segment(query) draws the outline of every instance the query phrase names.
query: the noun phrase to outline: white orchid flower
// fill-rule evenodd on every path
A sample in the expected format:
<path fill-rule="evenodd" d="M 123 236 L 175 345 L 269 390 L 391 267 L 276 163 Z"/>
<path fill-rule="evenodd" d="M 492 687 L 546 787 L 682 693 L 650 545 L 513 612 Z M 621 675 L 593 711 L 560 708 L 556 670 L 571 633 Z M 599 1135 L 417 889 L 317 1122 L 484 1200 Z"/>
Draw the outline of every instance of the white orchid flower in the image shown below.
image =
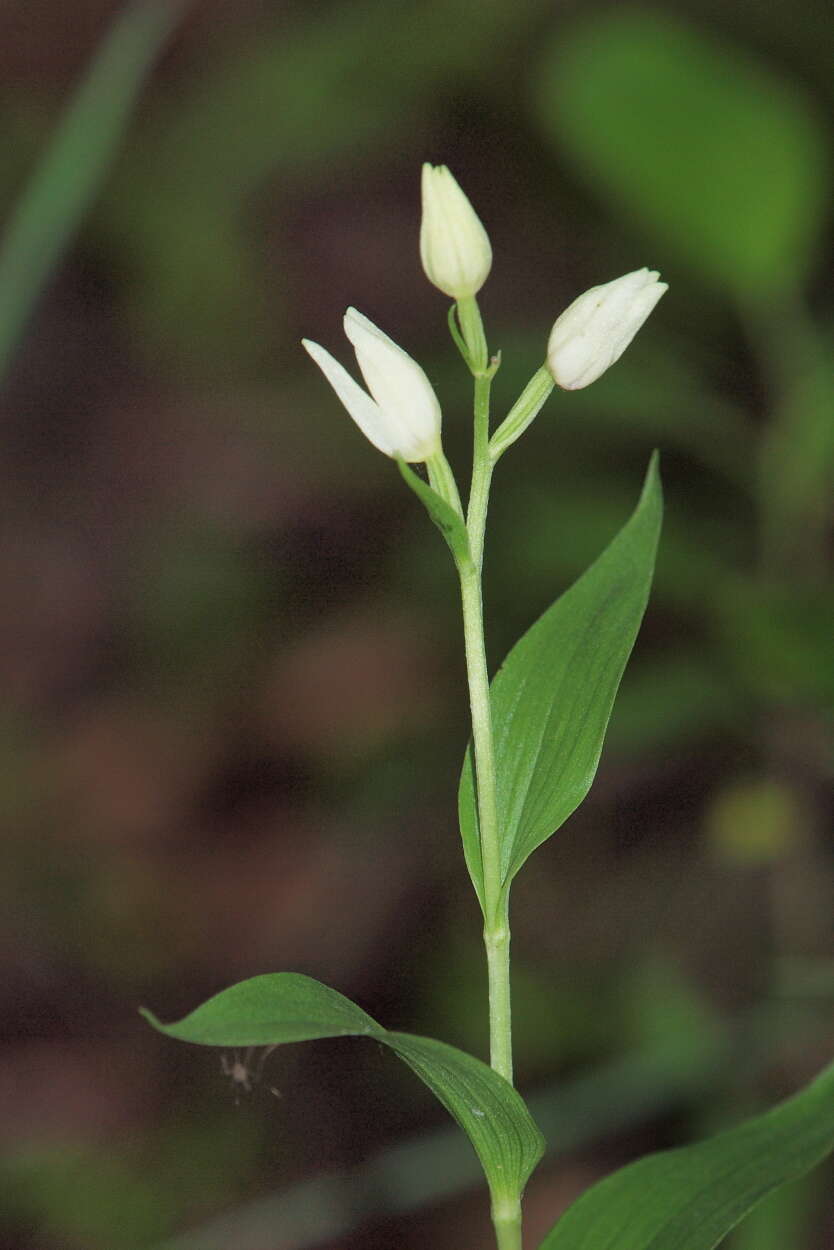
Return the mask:
<path fill-rule="evenodd" d="M 348 308 L 344 318 L 344 330 L 353 347 L 368 390 L 364 390 L 334 357 L 317 343 L 305 339 L 302 344 L 324 374 L 350 415 L 372 444 L 386 455 L 410 462 L 425 462 L 439 453 L 441 445 L 441 411 L 436 395 L 423 369 L 404 351 L 370 321 L 354 308 Z"/>
<path fill-rule="evenodd" d="M 550 334 L 547 353 L 547 366 L 556 384 L 567 390 L 580 389 L 595 381 L 614 363 L 619 359 L 669 286 L 659 280 L 658 272 L 643 268 L 600 286 L 593 287 L 578 297 L 556 321 Z"/>

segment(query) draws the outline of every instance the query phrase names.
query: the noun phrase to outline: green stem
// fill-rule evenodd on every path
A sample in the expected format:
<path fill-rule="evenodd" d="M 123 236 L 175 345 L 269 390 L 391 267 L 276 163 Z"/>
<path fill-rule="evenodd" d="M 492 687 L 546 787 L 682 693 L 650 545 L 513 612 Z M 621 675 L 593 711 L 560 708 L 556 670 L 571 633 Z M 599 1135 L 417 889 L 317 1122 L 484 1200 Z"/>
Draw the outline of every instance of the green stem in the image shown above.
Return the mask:
<path fill-rule="evenodd" d="M 494 754 L 489 695 L 489 683 L 484 644 L 481 585 L 479 571 L 473 563 L 461 571 L 461 593 L 465 649 L 472 729 L 484 888 L 485 919 L 488 923 L 491 918 L 487 900 L 494 901 L 500 892 L 500 874 L 497 832 L 497 811 Z"/>
<path fill-rule="evenodd" d="M 472 481 L 467 518 L 472 563 L 460 570 L 464 634 L 471 714 L 483 879 L 484 933 L 489 985 L 490 1059 L 493 1068 L 512 1083 L 512 1057 L 509 952 L 510 938 L 506 895 L 502 888 L 502 879 L 493 734 L 483 620 L 482 575 L 484 537 L 493 464 L 489 452 L 489 404 L 491 375 L 475 376 L 474 448 Z"/>
<path fill-rule="evenodd" d="M 489 446 L 491 460 L 494 465 L 505 450 L 515 442 L 525 431 L 536 417 L 554 388 L 555 383 L 546 366 L 542 366 L 530 380 L 508 415 L 491 438 Z"/>
<path fill-rule="evenodd" d="M 509 958 L 510 936 L 505 895 L 502 902 L 502 881 L 496 791 L 496 780 L 488 678 L 484 644 L 480 571 L 475 565 L 470 565 L 461 572 L 461 583 L 465 645 L 471 714 L 483 878 L 484 910 L 484 940 L 487 958 L 489 987 L 490 1065 L 508 1081 L 512 1083 L 512 1057 Z"/>
<path fill-rule="evenodd" d="M 491 1066 L 512 1085 L 513 1078 L 511 996 L 510 983 L 510 934 L 507 892 L 498 903 L 498 915 L 491 921 L 485 922 L 484 937 L 488 970 L 490 1039 L 491 1045 Z"/>
<path fill-rule="evenodd" d="M 492 1068 L 512 1085 L 513 1075 L 510 982 L 510 935 L 507 892 L 503 889 L 494 744 L 483 618 L 482 572 L 485 530 L 494 460 L 489 447 L 489 414 L 491 383 L 501 357 L 489 362 L 487 346 L 476 300 L 458 301 L 458 315 L 474 379 L 474 426 L 472 478 L 466 520 L 471 558 L 459 563 L 464 637 L 471 715 L 483 887 L 484 939 L 488 969 L 490 1060 Z M 498 1250 L 522 1250 L 521 1201 L 519 1193 L 493 1205 L 492 1216 Z"/>
<path fill-rule="evenodd" d="M 498 1250 L 522 1250 L 522 1223 L 521 1206 L 520 1199 L 499 1209 L 493 1208 L 492 1217 L 495 1230 Z"/>

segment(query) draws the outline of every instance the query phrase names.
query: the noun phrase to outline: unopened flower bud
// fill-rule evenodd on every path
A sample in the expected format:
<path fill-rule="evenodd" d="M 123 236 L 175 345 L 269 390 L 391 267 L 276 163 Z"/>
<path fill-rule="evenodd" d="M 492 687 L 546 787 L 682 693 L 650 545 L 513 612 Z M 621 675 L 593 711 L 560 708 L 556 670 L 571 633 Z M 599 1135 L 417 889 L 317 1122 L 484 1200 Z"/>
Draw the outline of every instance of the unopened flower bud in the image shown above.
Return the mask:
<path fill-rule="evenodd" d="M 370 394 L 364 390 L 331 354 L 315 342 L 302 340 L 304 347 L 323 372 L 350 415 L 372 444 L 385 454 L 411 462 L 424 462 L 440 451 L 441 412 L 437 398 L 422 368 L 386 335 L 355 309 L 349 307 L 344 318 L 344 330 L 355 350 L 356 358 Z"/>
<path fill-rule="evenodd" d="M 424 164 L 422 168 L 422 216 L 420 236 L 420 251 L 423 268 L 430 282 L 455 300 L 473 296 L 480 290 L 490 272 L 492 261 L 491 245 L 485 230 L 468 199 L 447 167 Z"/>
<path fill-rule="evenodd" d="M 567 390 L 580 389 L 595 381 L 621 356 L 669 286 L 659 281 L 659 273 L 643 268 L 600 286 L 593 287 L 577 298 L 556 321 L 550 335 L 547 354 L 547 366 L 557 385 Z"/>

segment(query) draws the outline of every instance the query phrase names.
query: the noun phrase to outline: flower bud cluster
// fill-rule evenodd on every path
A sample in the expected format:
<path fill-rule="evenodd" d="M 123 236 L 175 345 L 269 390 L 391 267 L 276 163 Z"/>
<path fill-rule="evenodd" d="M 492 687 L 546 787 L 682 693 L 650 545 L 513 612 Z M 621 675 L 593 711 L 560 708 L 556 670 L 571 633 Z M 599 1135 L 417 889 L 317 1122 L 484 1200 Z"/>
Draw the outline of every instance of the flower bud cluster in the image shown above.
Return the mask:
<path fill-rule="evenodd" d="M 441 455 L 441 411 L 436 395 L 422 368 L 368 319 L 351 307 L 344 317 L 344 330 L 353 347 L 367 391 L 322 347 L 306 338 L 303 343 L 364 435 L 384 454 L 410 462 L 428 462 Z M 590 385 L 618 360 L 667 289 L 656 271 L 643 268 L 591 289 L 578 297 L 556 321 L 549 336 L 545 368 L 557 386 L 570 391 Z M 419 252 L 428 281 L 455 300 L 465 328 L 481 324 L 475 297 L 490 273 L 493 258 L 489 238 L 473 207 L 447 167 L 422 166 L 422 214 Z M 508 446 L 532 420 L 547 395 L 547 386 L 535 379 L 530 399 L 516 405 L 502 428 L 496 449 Z M 487 357 L 482 329 L 479 334 L 484 363 Z"/>

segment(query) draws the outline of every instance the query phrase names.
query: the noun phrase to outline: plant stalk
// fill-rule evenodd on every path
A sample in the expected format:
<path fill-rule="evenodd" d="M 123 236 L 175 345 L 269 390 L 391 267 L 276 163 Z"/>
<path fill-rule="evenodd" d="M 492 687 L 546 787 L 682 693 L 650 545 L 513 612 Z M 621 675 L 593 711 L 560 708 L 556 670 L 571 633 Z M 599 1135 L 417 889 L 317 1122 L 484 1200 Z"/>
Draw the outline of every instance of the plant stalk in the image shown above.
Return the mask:
<path fill-rule="evenodd" d="M 483 879 L 484 907 L 484 940 L 487 958 L 489 989 L 490 1061 L 493 1069 L 512 1084 L 512 1059 L 509 954 L 510 940 L 506 896 L 502 897 L 502 882 L 496 794 L 496 780 L 489 694 L 489 684 L 484 643 L 480 570 L 472 564 L 461 572 L 461 583 L 465 646 L 470 702 Z"/>
<path fill-rule="evenodd" d="M 493 1209 L 492 1218 L 496 1236 L 497 1250 L 522 1250 L 522 1225 L 521 1204 L 520 1199 L 515 1202 L 499 1209 Z"/>
<path fill-rule="evenodd" d="M 512 1084 L 512 1058 L 509 953 L 510 938 L 507 902 L 502 886 L 502 880 L 493 735 L 483 619 L 482 577 L 484 537 L 493 465 L 489 450 L 489 408 L 491 372 L 475 374 L 473 471 L 467 518 L 472 563 L 460 569 L 465 649 L 469 691 L 483 877 L 484 939 L 487 959 L 489 992 L 490 1056 L 491 1067 Z"/>
<path fill-rule="evenodd" d="M 510 982 L 510 935 L 507 892 L 503 888 L 494 744 L 483 616 L 482 574 L 485 530 L 494 460 L 489 448 L 489 415 L 491 383 L 500 358 L 490 361 L 476 300 L 458 301 L 458 314 L 474 378 L 474 427 L 472 476 L 466 519 L 471 559 L 459 565 L 465 651 L 470 704 L 483 885 L 484 941 L 487 959 L 489 999 L 490 1062 L 493 1069 L 512 1085 L 513 1075 Z M 498 1250 L 522 1250 L 520 1194 L 493 1206 L 492 1217 Z"/>

